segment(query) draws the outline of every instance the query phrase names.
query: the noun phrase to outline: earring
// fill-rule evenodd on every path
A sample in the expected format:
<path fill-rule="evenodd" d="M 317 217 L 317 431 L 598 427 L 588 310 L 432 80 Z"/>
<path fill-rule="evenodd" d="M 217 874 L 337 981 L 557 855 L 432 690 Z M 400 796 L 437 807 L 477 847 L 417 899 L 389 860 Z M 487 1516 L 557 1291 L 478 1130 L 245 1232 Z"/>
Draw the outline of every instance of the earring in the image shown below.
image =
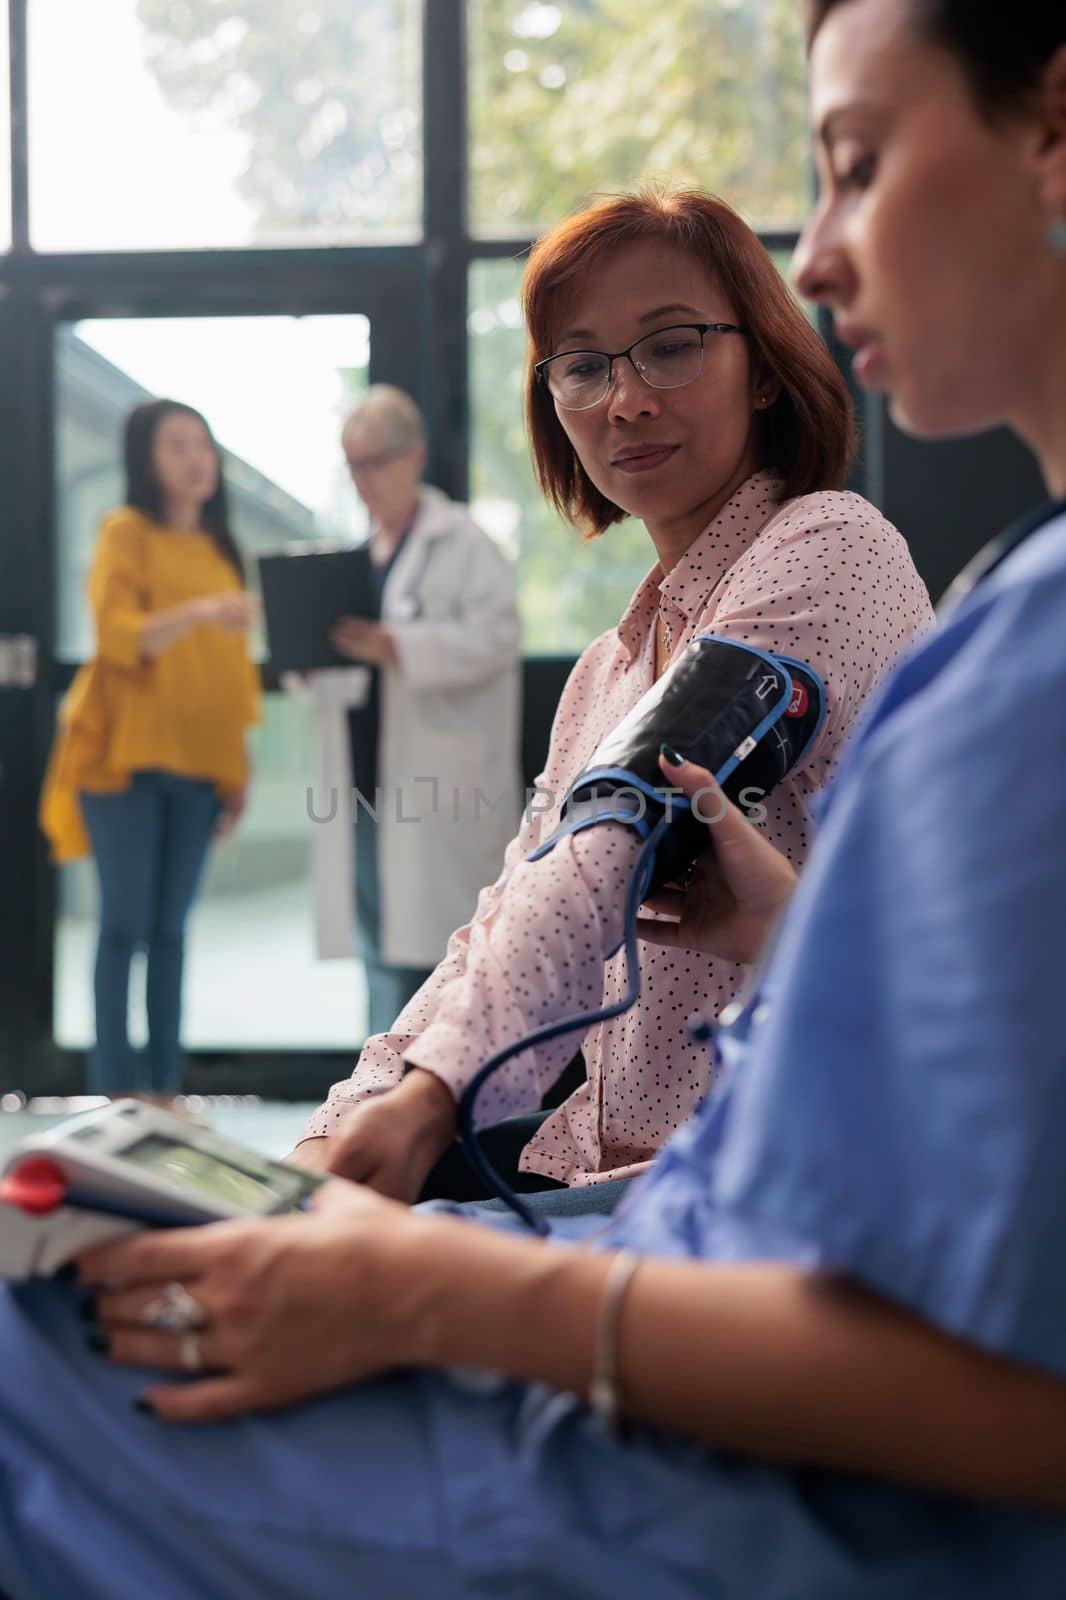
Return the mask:
<path fill-rule="evenodd" d="M 1053 253 L 1059 256 L 1066 256 L 1066 217 L 1059 216 L 1053 219 L 1048 225 L 1047 234 L 1048 243 Z"/>

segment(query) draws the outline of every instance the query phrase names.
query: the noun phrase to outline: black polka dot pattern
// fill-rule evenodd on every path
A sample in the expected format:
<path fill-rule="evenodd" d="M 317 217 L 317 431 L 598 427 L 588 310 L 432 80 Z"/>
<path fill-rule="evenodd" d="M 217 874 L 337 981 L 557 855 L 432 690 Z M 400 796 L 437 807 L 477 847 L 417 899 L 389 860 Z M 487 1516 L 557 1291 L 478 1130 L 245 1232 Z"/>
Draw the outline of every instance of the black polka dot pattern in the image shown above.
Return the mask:
<path fill-rule="evenodd" d="M 406 1062 L 433 1070 L 457 1093 L 496 1048 L 543 1023 L 620 998 L 628 984 L 623 951 L 603 961 L 620 936 L 621 906 L 637 843 L 631 832 L 612 824 L 564 841 L 537 864 L 524 858 L 555 825 L 563 795 L 605 734 L 617 725 L 653 682 L 655 621 L 661 609 L 676 652 L 703 630 L 804 660 L 819 673 L 828 690 L 826 722 L 803 764 L 765 802 L 765 835 L 799 866 L 810 847 L 810 798 L 824 786 L 844 735 L 877 678 L 911 637 L 933 619 L 929 600 L 901 535 L 865 499 L 832 490 L 780 503 L 778 479 L 760 471 L 742 486 L 666 577 L 656 565 L 638 589 L 618 627 L 593 642 L 573 669 L 557 711 L 536 813 L 528 811 L 496 883 L 481 893 L 473 922 L 453 935 L 445 958 L 387 1035 L 368 1040 L 352 1077 L 336 1085 L 304 1135 L 330 1133 L 353 1104 L 394 1087 Z M 707 1086 L 707 1051 L 689 1038 L 684 1024 L 697 1010 L 713 1018 L 741 987 L 746 969 L 704 955 L 641 944 L 641 998 L 625 1016 L 519 1056 L 491 1080 L 478 1103 L 482 1123 L 533 1107 L 581 1042 L 589 1079 L 545 1124 L 522 1158 L 526 1169 L 569 1183 L 594 1182 L 642 1166 L 690 1112 Z"/>

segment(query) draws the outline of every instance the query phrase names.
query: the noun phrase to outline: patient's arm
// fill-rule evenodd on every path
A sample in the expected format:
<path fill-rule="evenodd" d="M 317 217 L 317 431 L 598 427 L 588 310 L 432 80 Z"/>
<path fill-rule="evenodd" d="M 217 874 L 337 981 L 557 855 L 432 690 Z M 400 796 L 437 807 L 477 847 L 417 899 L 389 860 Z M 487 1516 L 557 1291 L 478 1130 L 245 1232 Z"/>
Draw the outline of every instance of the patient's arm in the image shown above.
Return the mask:
<path fill-rule="evenodd" d="M 437 995 L 434 1018 L 406 1050 L 407 1075 L 391 1089 L 350 1109 L 328 1141 L 298 1146 L 295 1159 L 367 1184 L 396 1199 L 415 1200 L 433 1164 L 455 1135 L 457 1100 L 484 1061 L 497 1050 L 546 1025 L 592 1011 L 603 1004 L 603 961 L 621 942 L 627 888 L 640 847 L 636 833 L 616 822 L 609 822 L 565 838 L 543 860 L 514 864 L 505 893 L 493 910 L 470 925 L 464 970 Z M 476 1104 L 480 1125 L 535 1108 L 574 1054 L 585 1030 L 577 1030 L 518 1053 L 488 1080 Z"/>
<path fill-rule="evenodd" d="M 298 1163 L 366 1182 L 392 1197 L 413 1200 L 433 1163 L 455 1133 L 454 1104 L 473 1072 L 492 1051 L 543 1024 L 602 1002 L 602 962 L 621 937 L 626 888 L 638 847 L 635 836 L 616 825 L 604 825 L 562 840 L 539 862 L 512 862 L 506 894 L 468 929 L 464 967 L 434 997 L 435 1015 L 420 1035 L 407 1042 L 406 1062 L 419 1070 L 349 1113 L 331 1138 L 304 1141 L 292 1155 Z M 788 862 L 724 797 L 706 770 L 688 762 L 677 765 L 662 761 L 665 777 L 694 801 L 707 827 L 709 848 L 700 859 L 688 889 L 664 889 L 647 904 L 672 920 L 639 919 L 640 938 L 747 962 L 755 960 L 792 894 L 797 875 Z M 573 1034 L 519 1055 L 487 1084 L 478 1106 L 483 1121 L 533 1108 L 569 1059 L 579 1035 Z"/>

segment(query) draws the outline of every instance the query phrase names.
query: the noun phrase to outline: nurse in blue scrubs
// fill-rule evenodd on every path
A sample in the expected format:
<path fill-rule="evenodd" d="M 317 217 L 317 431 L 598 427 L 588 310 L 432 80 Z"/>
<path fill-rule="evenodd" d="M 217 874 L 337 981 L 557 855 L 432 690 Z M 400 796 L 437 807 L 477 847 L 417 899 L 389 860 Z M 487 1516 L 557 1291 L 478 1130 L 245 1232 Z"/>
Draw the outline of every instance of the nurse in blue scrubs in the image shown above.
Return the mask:
<path fill-rule="evenodd" d="M 1061 10 L 1030 0 L 825 0 L 811 9 L 812 104 L 822 197 L 798 253 L 798 287 L 831 308 L 862 383 L 887 390 L 896 420 L 916 434 L 945 437 L 1007 421 L 1036 451 L 1055 501 L 1038 514 L 887 684 L 835 782 L 819 843 L 801 882 L 733 812 L 712 826 L 718 875 L 669 903 L 677 927 L 658 936 L 752 957 L 777 922 L 751 1001 L 720 1036 L 727 1082 L 671 1143 L 605 1228 L 580 1218 L 547 1243 L 462 1218 L 416 1212 L 335 1180 L 314 1215 L 145 1235 L 82 1259 L 96 1325 L 75 1318 L 72 1290 L 41 1282 L 0 1297 L 0 1587 L 21 1600 L 393 1597 L 660 1597 L 664 1600 L 934 1600 L 1059 1594 L 1066 1571 L 1066 1041 L 1061 954 L 1066 863 L 1066 39 Z M 146 1325 L 144 1311 L 177 1281 L 202 1309 L 203 1327 L 180 1336 Z M 705 778 L 686 766 L 668 774 L 692 790 Z"/>

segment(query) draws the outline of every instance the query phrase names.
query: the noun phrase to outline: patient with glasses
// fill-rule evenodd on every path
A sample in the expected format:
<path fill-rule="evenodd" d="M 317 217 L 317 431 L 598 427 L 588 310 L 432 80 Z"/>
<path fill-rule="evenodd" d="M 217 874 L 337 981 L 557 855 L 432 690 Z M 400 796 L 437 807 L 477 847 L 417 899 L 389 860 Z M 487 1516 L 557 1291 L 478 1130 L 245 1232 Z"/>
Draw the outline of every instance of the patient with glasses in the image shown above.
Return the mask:
<path fill-rule="evenodd" d="M 811 748 L 771 795 L 749 794 L 749 815 L 798 868 L 810 847 L 811 797 L 825 786 L 844 737 L 872 687 L 899 650 L 932 619 L 929 601 L 902 536 L 865 499 L 842 488 L 854 443 L 852 413 L 843 377 L 755 234 L 727 204 L 701 192 L 619 195 L 557 225 L 533 248 L 522 291 L 529 342 L 527 412 L 535 469 L 549 502 L 611 562 L 613 529 L 627 516 L 643 522 L 654 562 L 618 623 L 586 648 L 562 693 L 543 774 L 497 881 L 483 891 L 471 923 L 454 933 L 444 959 L 386 1034 L 369 1039 L 354 1070 L 311 1118 L 294 1159 L 365 1182 L 392 1197 L 478 1197 L 454 1142 L 457 1103 L 477 1068 L 500 1047 L 533 1031 L 564 995 L 567 1014 L 598 1011 L 626 993 L 626 963 L 621 951 L 602 965 L 599 935 L 617 898 L 616 864 L 570 846 L 531 866 L 525 858 L 555 829 L 566 792 L 590 755 L 696 635 L 703 632 L 804 660 L 824 682 L 828 715 Z M 626 1014 L 526 1051 L 487 1084 L 478 1103 L 486 1152 L 506 1178 L 543 1210 L 607 1209 L 692 1110 L 705 1086 L 705 1050 L 677 1026 L 697 1011 L 712 1019 L 734 998 L 744 974 L 735 958 L 669 948 L 649 918 L 640 956 L 641 998 Z M 580 1044 L 588 1076 L 559 1108 L 537 1110 Z M 570 907 L 551 936 L 534 936 L 533 907 L 546 902 Z M 583 858 L 576 905 L 574 849 Z"/>

